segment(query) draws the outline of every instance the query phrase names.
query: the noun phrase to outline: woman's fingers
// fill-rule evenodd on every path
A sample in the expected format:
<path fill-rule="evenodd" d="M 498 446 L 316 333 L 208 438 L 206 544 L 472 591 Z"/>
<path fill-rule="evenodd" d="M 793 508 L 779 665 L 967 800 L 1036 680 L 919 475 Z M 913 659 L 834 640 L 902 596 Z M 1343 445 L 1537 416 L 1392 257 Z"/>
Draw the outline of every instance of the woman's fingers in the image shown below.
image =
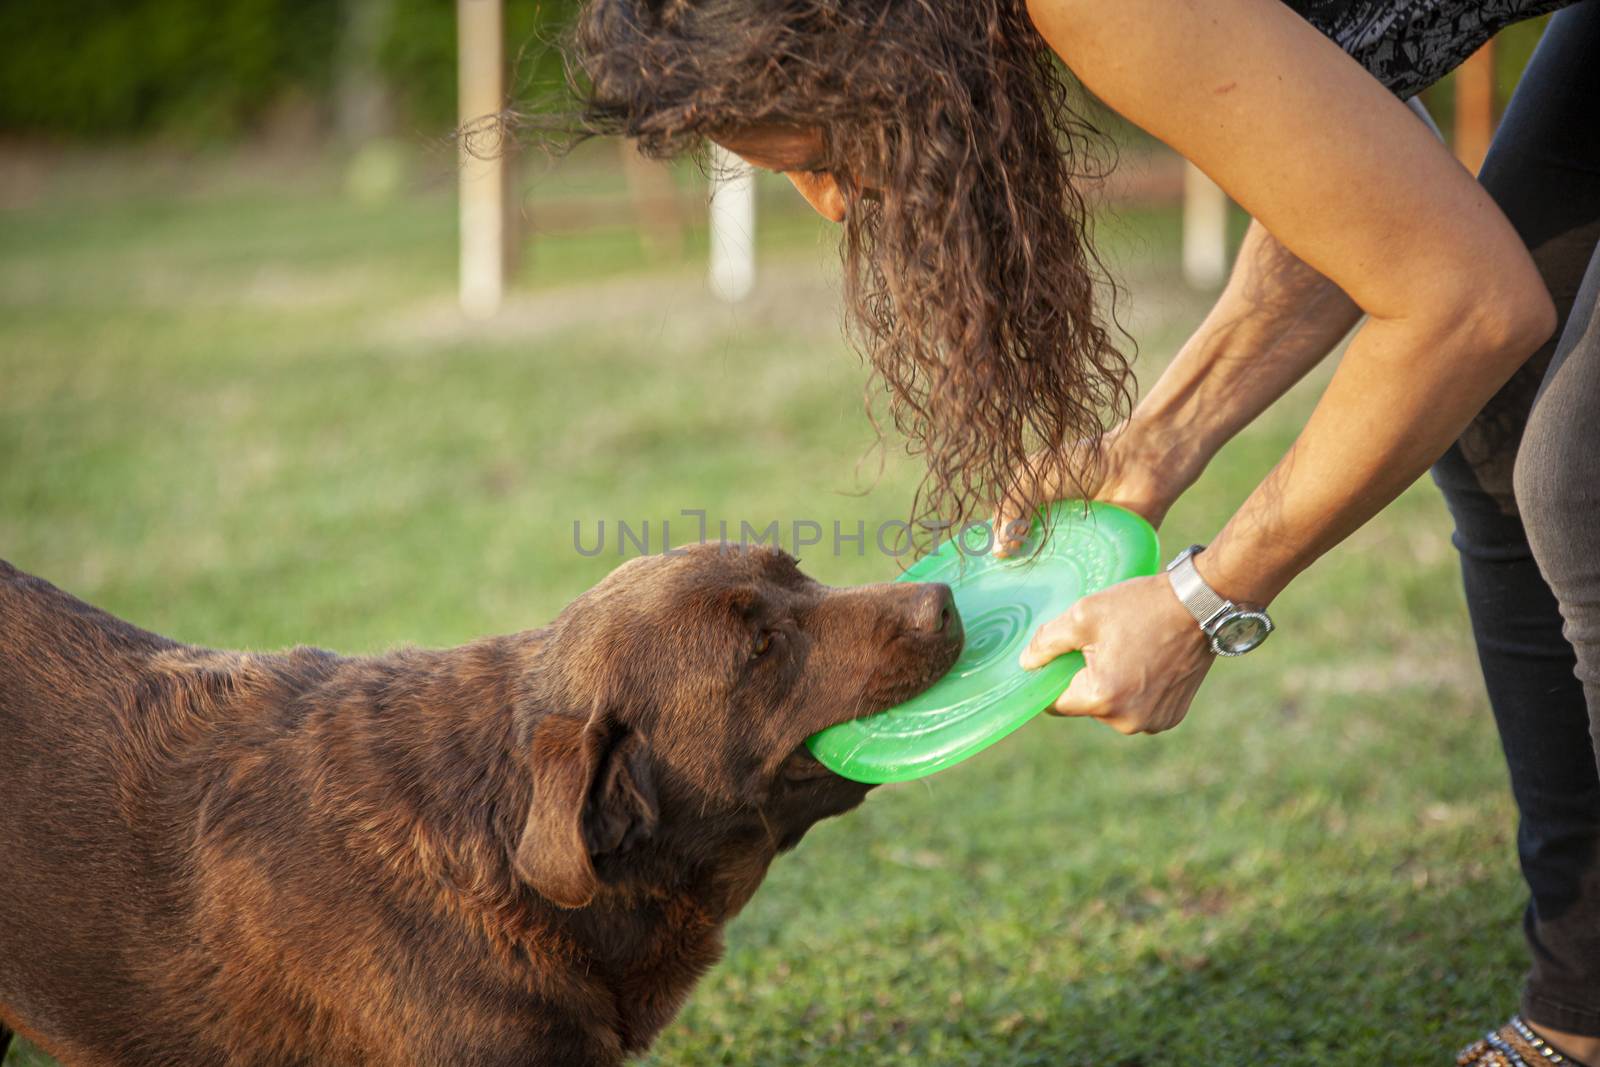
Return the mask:
<path fill-rule="evenodd" d="M 1067 652 L 1082 650 L 1089 644 L 1092 637 L 1092 623 L 1087 606 L 1092 602 L 1092 597 L 1079 601 L 1065 613 L 1041 626 L 1020 655 L 1020 666 L 1025 670 L 1034 670 Z"/>
<path fill-rule="evenodd" d="M 1033 505 L 1015 496 L 1006 496 L 998 506 L 992 520 L 991 528 L 994 532 L 994 555 L 1004 558 L 1010 555 L 1021 547 L 1029 532 L 1031 525 L 1030 517 Z M 1034 478 L 1028 494 L 1031 498 L 1040 496 L 1039 486 Z M 1042 499 L 1049 500 L 1050 496 L 1046 495 Z"/>
<path fill-rule="evenodd" d="M 1020 549 L 1028 534 L 1031 524 L 1027 518 L 1002 511 L 996 514 L 992 521 L 991 528 L 994 532 L 994 555 L 1005 558 Z"/>
<path fill-rule="evenodd" d="M 1023 669 L 1036 669 L 1065 653 L 1082 650 L 1086 662 L 1051 708 L 1054 715 L 1092 717 L 1123 734 L 1156 733 L 1172 728 L 1182 720 L 1213 658 L 1193 620 L 1183 608 L 1163 576 L 1128 580 L 1082 599 L 1067 612 L 1040 627 L 1018 659 Z"/>
<path fill-rule="evenodd" d="M 1105 674 L 1087 663 L 1074 676 L 1066 689 L 1049 710 L 1054 715 L 1065 717 L 1090 717 L 1127 736 L 1144 730 L 1144 719 L 1128 714 L 1119 702 L 1115 688 L 1107 683 Z"/>
<path fill-rule="evenodd" d="M 1076 673 L 1066 689 L 1050 709 L 1053 714 L 1069 717 L 1101 717 L 1106 714 L 1106 696 L 1098 675 L 1086 666 Z"/>
<path fill-rule="evenodd" d="M 1013 485 L 1007 486 L 993 514 L 994 554 L 1003 558 L 1018 550 L 1029 531 L 1030 520 L 1035 506 L 1068 496 L 1083 496 L 1128 508 L 1159 527 L 1169 506 L 1188 481 L 1172 481 L 1174 475 L 1158 457 L 1163 455 L 1159 442 L 1152 443 L 1128 422 L 1108 432 L 1099 442 L 1083 441 L 1059 453 L 1037 453 L 1030 457 Z"/>
<path fill-rule="evenodd" d="M 1061 457 L 1040 453 L 1030 457 L 1017 480 L 1002 497 L 996 508 L 991 527 L 994 531 L 994 554 L 1004 559 L 1019 549 L 1029 532 L 1033 510 L 1041 504 L 1057 499 L 1061 495 L 1067 474 Z"/>
<path fill-rule="evenodd" d="M 1097 671 L 1090 657 L 1096 653 L 1093 640 L 1097 627 L 1094 598 L 1087 598 L 1056 619 L 1042 626 L 1022 654 L 1021 663 L 1024 669 L 1036 669 L 1061 655 L 1076 651 L 1084 652 L 1086 662 L 1049 710 L 1056 715 L 1066 717 L 1093 717 L 1124 734 L 1139 733 L 1140 721 L 1124 714 L 1118 702 L 1119 695 L 1117 683 L 1101 671 Z"/>
<path fill-rule="evenodd" d="M 1102 682 L 1102 675 L 1087 665 L 1077 673 L 1061 696 L 1049 710 L 1054 715 L 1066 717 L 1089 717 L 1126 736 L 1141 733 L 1154 733 L 1167 727 L 1156 722 L 1165 722 L 1165 715 L 1142 715 L 1125 710 L 1115 699 L 1115 694 Z"/>

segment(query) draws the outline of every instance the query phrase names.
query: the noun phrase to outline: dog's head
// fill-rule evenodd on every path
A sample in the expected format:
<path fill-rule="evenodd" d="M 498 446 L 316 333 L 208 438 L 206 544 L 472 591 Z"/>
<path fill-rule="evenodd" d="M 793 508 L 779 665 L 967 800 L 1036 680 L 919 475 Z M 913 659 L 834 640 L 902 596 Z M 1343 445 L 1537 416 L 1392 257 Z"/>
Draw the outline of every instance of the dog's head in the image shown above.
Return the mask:
<path fill-rule="evenodd" d="M 701 545 L 677 555 L 640 558 L 621 567 L 562 612 L 541 652 L 535 700 L 520 732 L 532 766 L 534 798 L 514 859 L 519 874 L 550 901 L 569 908 L 586 905 L 603 885 L 729 867 L 731 906 L 741 905 L 776 853 L 793 846 L 814 822 L 858 805 L 870 787 L 841 778 L 824 769 L 805 748 L 804 739 L 827 726 L 892 706 L 927 688 L 951 666 L 961 651 L 962 629 L 946 585 L 901 583 L 834 590 L 805 577 L 791 557 L 772 548 Z"/>

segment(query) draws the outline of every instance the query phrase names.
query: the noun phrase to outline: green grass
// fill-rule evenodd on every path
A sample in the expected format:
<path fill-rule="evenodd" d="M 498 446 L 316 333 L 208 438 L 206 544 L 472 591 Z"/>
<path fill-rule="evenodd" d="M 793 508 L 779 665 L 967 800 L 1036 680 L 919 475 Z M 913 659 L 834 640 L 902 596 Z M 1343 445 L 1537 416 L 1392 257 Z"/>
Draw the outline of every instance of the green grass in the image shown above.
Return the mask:
<path fill-rule="evenodd" d="M 406 643 L 444 644 L 541 623 L 618 561 L 573 552 L 573 520 L 658 520 L 703 507 L 713 519 L 876 521 L 901 516 L 916 471 L 893 457 L 873 489 L 872 434 L 858 408 L 862 371 L 839 339 L 830 236 L 800 215 L 767 213 L 759 294 L 734 310 L 705 297 L 695 233 L 684 261 L 646 262 L 622 212 L 612 229 L 534 242 L 522 284 L 501 323 L 465 326 L 452 313 L 453 210 L 443 191 L 424 189 L 380 208 L 348 205 L 326 180 L 242 176 L 169 188 L 149 179 L 120 194 L 115 161 L 52 172 L 35 197 L 0 214 L 0 555 L 138 623 L 195 643 L 272 648 L 304 641 L 359 653 Z M 1441 502 L 1422 484 L 1306 576 L 1274 608 L 1282 632 L 1258 655 L 1219 665 L 1179 731 L 1127 740 L 1089 722 L 1042 721 L 973 761 L 921 783 L 879 790 L 857 814 L 818 827 L 729 929 L 729 951 L 646 1062 L 653 1065 L 1100 1065 L 1434 1063 L 1512 1006 L 1521 969 L 1511 807 L 1470 645 Z M 1173 215 L 1135 212 L 1107 229 L 1127 281 L 1146 376 L 1158 369 L 1205 307 L 1175 283 Z M 1291 439 L 1314 394 L 1313 381 L 1228 449 L 1168 521 L 1167 548 L 1207 539 Z M 833 583 L 881 579 L 894 571 L 883 557 L 833 554 L 807 551 L 806 568 Z M 7 1064 L 48 1063 L 22 1047 Z"/>

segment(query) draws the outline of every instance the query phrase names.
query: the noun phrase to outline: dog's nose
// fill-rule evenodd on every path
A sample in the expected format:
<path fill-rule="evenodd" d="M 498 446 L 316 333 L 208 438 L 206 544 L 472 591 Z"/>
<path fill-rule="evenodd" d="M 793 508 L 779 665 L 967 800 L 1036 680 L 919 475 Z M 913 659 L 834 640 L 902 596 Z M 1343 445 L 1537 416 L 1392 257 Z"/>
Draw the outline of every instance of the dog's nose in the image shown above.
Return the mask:
<path fill-rule="evenodd" d="M 918 632 L 941 633 L 959 625 L 959 619 L 950 586 L 940 583 L 925 583 L 920 589 L 911 606 L 909 621 L 909 628 Z"/>

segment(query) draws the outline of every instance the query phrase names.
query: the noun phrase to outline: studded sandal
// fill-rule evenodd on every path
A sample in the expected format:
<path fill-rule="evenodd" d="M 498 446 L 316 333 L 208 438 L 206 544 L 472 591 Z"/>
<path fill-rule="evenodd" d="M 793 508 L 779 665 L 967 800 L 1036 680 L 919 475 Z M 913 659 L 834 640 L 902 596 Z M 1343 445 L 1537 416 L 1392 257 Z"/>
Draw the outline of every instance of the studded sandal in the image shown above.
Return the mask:
<path fill-rule="evenodd" d="M 1456 1061 L 1457 1067 L 1550 1067 L 1555 1064 L 1564 1067 L 1587 1067 L 1583 1063 L 1557 1050 L 1532 1030 L 1520 1015 L 1514 1015 L 1508 1023 L 1465 1048 L 1458 1055 Z"/>

